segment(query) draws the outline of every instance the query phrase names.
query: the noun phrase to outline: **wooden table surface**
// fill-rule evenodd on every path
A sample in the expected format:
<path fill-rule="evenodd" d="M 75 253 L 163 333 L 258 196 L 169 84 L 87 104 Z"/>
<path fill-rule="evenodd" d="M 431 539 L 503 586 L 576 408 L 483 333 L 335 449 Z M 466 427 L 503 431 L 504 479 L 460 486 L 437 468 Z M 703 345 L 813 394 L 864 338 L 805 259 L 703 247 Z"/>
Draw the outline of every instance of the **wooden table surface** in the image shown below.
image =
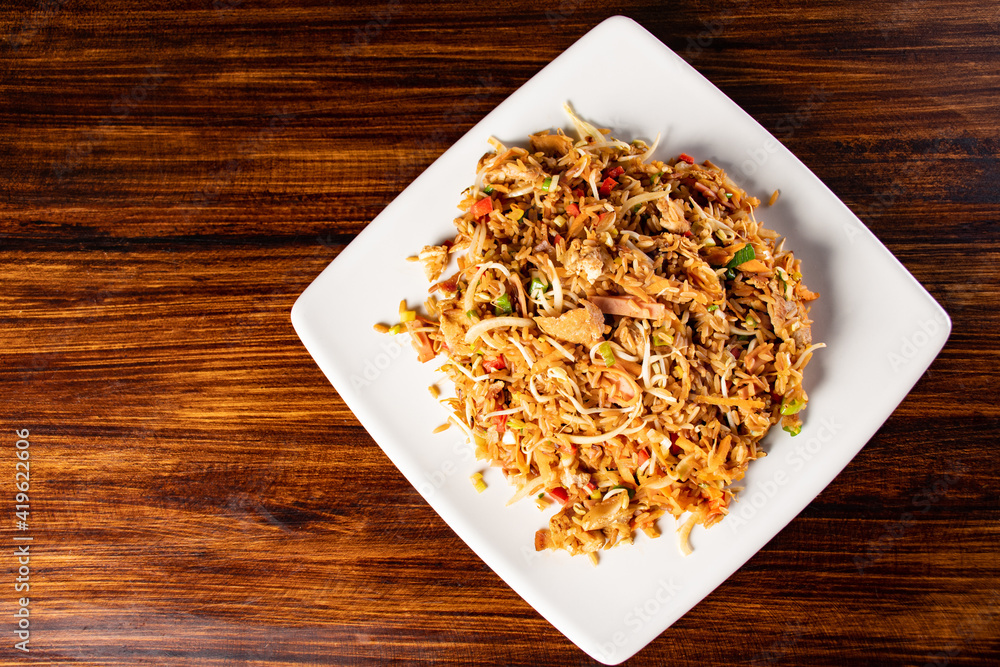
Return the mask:
<path fill-rule="evenodd" d="M 603 18 L 620 13 L 637 19 L 782 140 L 855 212 L 951 314 L 955 330 L 939 358 L 862 452 L 804 512 L 733 576 L 627 665 L 1000 664 L 1000 507 L 998 503 L 1000 260 L 1000 7 L 989 0 L 843 2 L 795 0 L 707 2 L 459 2 L 238 0 L 156 3 L 80 0 L 28 0 L 0 9 L 0 493 L 0 577 L 0 664 L 106 664 L 595 665 L 516 595 L 456 537 L 385 457 L 316 367 L 290 326 L 289 309 L 302 290 L 418 173 L 496 105 Z M 15 649 L 18 602 L 16 549 L 30 543 L 30 653 Z M 15 517 L 16 432 L 27 430 L 30 446 L 30 515 Z M 626 67 L 643 67 L 624 53 L 607 53 Z"/>

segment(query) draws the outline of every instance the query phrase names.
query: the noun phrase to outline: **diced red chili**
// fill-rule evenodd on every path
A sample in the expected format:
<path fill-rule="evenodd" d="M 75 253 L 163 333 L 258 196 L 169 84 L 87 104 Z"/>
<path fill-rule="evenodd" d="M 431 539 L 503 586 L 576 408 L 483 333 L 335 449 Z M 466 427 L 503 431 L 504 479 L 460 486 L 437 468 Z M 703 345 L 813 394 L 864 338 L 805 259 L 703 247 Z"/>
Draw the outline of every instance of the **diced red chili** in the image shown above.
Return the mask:
<path fill-rule="evenodd" d="M 499 434 L 503 434 L 505 431 L 505 426 L 509 415 L 497 415 L 492 418 L 493 425 L 495 425 Z"/>
<path fill-rule="evenodd" d="M 601 195 L 608 196 L 616 185 L 618 185 L 617 181 L 614 178 L 608 177 L 602 183 L 599 189 Z"/>
<path fill-rule="evenodd" d="M 477 202 L 470 208 L 470 212 L 474 218 L 479 218 L 489 214 L 493 209 L 493 202 L 492 198 L 487 196 Z"/>
<path fill-rule="evenodd" d="M 571 203 L 566 206 L 566 212 L 574 216 L 580 215 L 580 210 L 577 204 Z"/>
<path fill-rule="evenodd" d="M 487 372 L 493 372 L 505 369 L 506 367 L 504 356 L 499 354 L 497 357 L 484 360 L 483 367 Z"/>
<path fill-rule="evenodd" d="M 608 170 L 604 173 L 605 178 L 615 178 L 625 173 L 624 168 L 619 165 L 612 168 Z"/>
<path fill-rule="evenodd" d="M 560 487 L 553 488 L 547 492 L 554 498 L 564 505 L 568 503 L 569 499 L 568 492 L 564 488 Z"/>

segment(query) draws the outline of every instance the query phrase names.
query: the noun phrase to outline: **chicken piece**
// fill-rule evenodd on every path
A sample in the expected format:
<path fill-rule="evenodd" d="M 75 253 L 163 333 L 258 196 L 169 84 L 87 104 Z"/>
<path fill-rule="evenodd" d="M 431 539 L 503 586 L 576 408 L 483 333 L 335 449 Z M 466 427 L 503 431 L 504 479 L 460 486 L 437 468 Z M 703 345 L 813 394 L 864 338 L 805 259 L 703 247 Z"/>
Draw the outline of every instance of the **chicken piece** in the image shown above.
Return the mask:
<path fill-rule="evenodd" d="M 573 147 L 573 141 L 568 137 L 562 134 L 550 134 L 544 132 L 539 134 L 529 135 L 529 141 L 532 152 L 541 152 L 549 155 L 562 156 L 569 152 Z"/>
<path fill-rule="evenodd" d="M 549 523 L 550 536 L 554 541 L 558 543 L 562 541 L 572 529 L 574 525 L 572 521 L 566 514 L 566 510 L 564 508 L 550 518 Z"/>
<path fill-rule="evenodd" d="M 440 321 L 440 330 L 448 351 L 455 355 L 463 356 L 471 354 L 471 348 L 464 341 L 465 334 L 467 329 L 462 326 L 463 319 L 468 321 L 465 315 L 458 310 L 449 310 L 441 314 Z"/>
<path fill-rule="evenodd" d="M 636 318 L 657 320 L 664 317 L 666 309 L 663 304 L 656 302 L 643 302 L 634 297 L 614 296 L 595 296 L 590 299 L 604 314 L 626 316 Z"/>
<path fill-rule="evenodd" d="M 785 328 L 787 320 L 796 312 L 796 303 L 786 300 L 780 296 L 775 296 L 774 304 L 768 304 L 768 314 L 772 322 L 775 331 L 778 332 Z"/>
<path fill-rule="evenodd" d="M 603 314 L 597 306 L 586 300 L 580 300 L 581 307 L 570 310 L 557 317 L 534 317 L 535 321 L 543 332 L 560 340 L 589 346 L 601 340 L 604 334 L 605 327 Z"/>
<path fill-rule="evenodd" d="M 812 343 L 811 326 L 803 323 L 800 328 L 793 332 L 792 337 L 800 351 L 808 347 Z"/>
<path fill-rule="evenodd" d="M 433 282 L 437 280 L 447 265 L 448 261 L 448 247 L 443 246 L 425 246 L 418 255 L 419 260 L 424 264 L 424 270 L 428 281 Z"/>
<path fill-rule="evenodd" d="M 610 261 L 610 255 L 600 245 L 584 245 L 575 240 L 564 255 L 563 265 L 567 272 L 577 276 L 592 284 L 604 273 L 604 267 L 606 262 Z"/>
<path fill-rule="evenodd" d="M 582 519 L 582 526 L 586 531 L 603 529 L 615 523 L 619 523 L 629 515 L 629 498 L 627 493 L 622 492 L 600 502 L 584 515 Z"/>
<path fill-rule="evenodd" d="M 791 329 L 790 334 L 791 339 L 795 341 L 798 350 L 803 350 L 810 345 L 812 340 L 811 329 L 805 307 L 802 303 L 787 300 L 776 295 L 774 304 L 768 304 L 768 315 L 770 316 L 774 331 L 785 337 L 784 332 Z M 797 322 L 798 326 L 794 327 Z"/>
<path fill-rule="evenodd" d="M 806 288 L 805 285 L 800 282 L 795 285 L 794 291 L 796 296 L 802 301 L 811 301 L 820 297 L 819 293 L 813 292 Z"/>
<path fill-rule="evenodd" d="M 548 175 L 543 173 L 540 169 L 533 167 L 520 168 L 516 162 L 506 162 L 498 166 L 485 172 L 483 179 L 485 183 L 511 182 L 521 185 L 532 184 L 542 180 Z"/>
<path fill-rule="evenodd" d="M 767 288 L 769 282 L 767 276 L 755 274 L 750 275 L 745 277 L 746 282 L 761 290 L 763 290 Z"/>
<path fill-rule="evenodd" d="M 575 486 L 583 488 L 590 480 L 590 474 L 585 472 L 575 474 L 570 472 L 568 467 L 570 460 L 564 459 L 561 463 L 559 473 L 560 477 L 560 481 L 567 489 Z"/>
<path fill-rule="evenodd" d="M 661 214 L 661 224 L 668 231 L 675 233 L 682 234 L 691 231 L 691 226 L 689 221 L 685 218 L 683 206 L 679 201 L 671 199 L 668 197 L 662 197 L 656 200 L 656 206 Z"/>
<path fill-rule="evenodd" d="M 535 551 L 542 551 L 546 549 L 552 549 L 556 548 L 551 537 L 549 530 L 544 529 L 536 531 L 535 538 Z"/>

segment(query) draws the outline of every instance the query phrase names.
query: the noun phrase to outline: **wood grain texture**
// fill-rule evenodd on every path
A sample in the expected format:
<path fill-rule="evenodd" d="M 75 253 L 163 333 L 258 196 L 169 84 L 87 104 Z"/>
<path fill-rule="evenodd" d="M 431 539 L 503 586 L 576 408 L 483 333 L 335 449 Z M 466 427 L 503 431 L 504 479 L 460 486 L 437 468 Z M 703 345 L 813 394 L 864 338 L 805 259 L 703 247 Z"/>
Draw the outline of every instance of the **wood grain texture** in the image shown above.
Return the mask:
<path fill-rule="evenodd" d="M 0 8 L 0 489 L 12 498 L 14 429 L 31 429 L 31 653 L 14 651 L 14 517 L 0 520 L 0 642 L 0 664 L 159 665 L 426 664 L 595 665 L 521 600 L 452 533 L 381 453 L 313 363 L 291 328 L 288 311 L 298 294 L 406 184 L 498 103 L 603 18 L 619 12 L 637 19 L 775 134 L 846 202 L 952 315 L 955 331 L 940 357 L 861 453 L 805 511 L 738 572 L 627 665 L 716 665 L 997 664 L 1000 660 L 1000 506 L 994 451 L 1000 438 L 1000 289 L 1000 8 L 986 0 L 697 2 L 378 2 L 360 4 L 275 0 L 209 0 L 161 4 L 56 0 Z M 642 67 L 626 54 L 607 54 L 627 67 Z M 872 560 L 860 574 L 855 558 Z"/>

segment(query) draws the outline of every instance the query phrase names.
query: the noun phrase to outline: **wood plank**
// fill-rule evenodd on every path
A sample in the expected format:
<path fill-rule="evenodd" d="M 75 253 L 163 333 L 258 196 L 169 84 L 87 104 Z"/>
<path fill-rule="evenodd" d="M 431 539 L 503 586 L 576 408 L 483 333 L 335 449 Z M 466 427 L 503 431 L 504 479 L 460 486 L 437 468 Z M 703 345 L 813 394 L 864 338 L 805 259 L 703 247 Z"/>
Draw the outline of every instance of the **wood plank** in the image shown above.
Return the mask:
<path fill-rule="evenodd" d="M 955 330 L 938 359 L 866 447 L 810 506 L 746 565 L 627 664 L 631 665 L 780 664 L 995 664 L 1000 661 L 1000 529 L 993 450 L 1000 437 L 998 363 L 1000 228 L 1000 9 L 985 0 L 880 2 L 626 2 L 607 7 L 570 1 L 321 3 L 310 0 L 190 0 L 158 6 L 110 0 L 12 6 L 0 15 L 0 443 L 9 454 L 13 429 L 32 431 L 32 652 L 15 651 L 12 617 L 1 623 L 0 664 L 157 665 L 589 665 L 594 664 L 493 574 L 434 513 L 373 442 L 303 349 L 288 320 L 296 296 L 407 184 L 488 112 L 599 21 L 618 11 L 637 19 L 770 130 L 826 182 L 949 311 Z M 0 456 L 0 488 L 13 491 L 14 458 Z M 11 545 L 17 526 L 0 521 L 0 542 Z M 643 67 L 626 53 L 608 53 L 623 67 Z M 0 605 L 13 614 L 14 591 Z M 615 81 L 594 81 L 616 95 Z"/>

